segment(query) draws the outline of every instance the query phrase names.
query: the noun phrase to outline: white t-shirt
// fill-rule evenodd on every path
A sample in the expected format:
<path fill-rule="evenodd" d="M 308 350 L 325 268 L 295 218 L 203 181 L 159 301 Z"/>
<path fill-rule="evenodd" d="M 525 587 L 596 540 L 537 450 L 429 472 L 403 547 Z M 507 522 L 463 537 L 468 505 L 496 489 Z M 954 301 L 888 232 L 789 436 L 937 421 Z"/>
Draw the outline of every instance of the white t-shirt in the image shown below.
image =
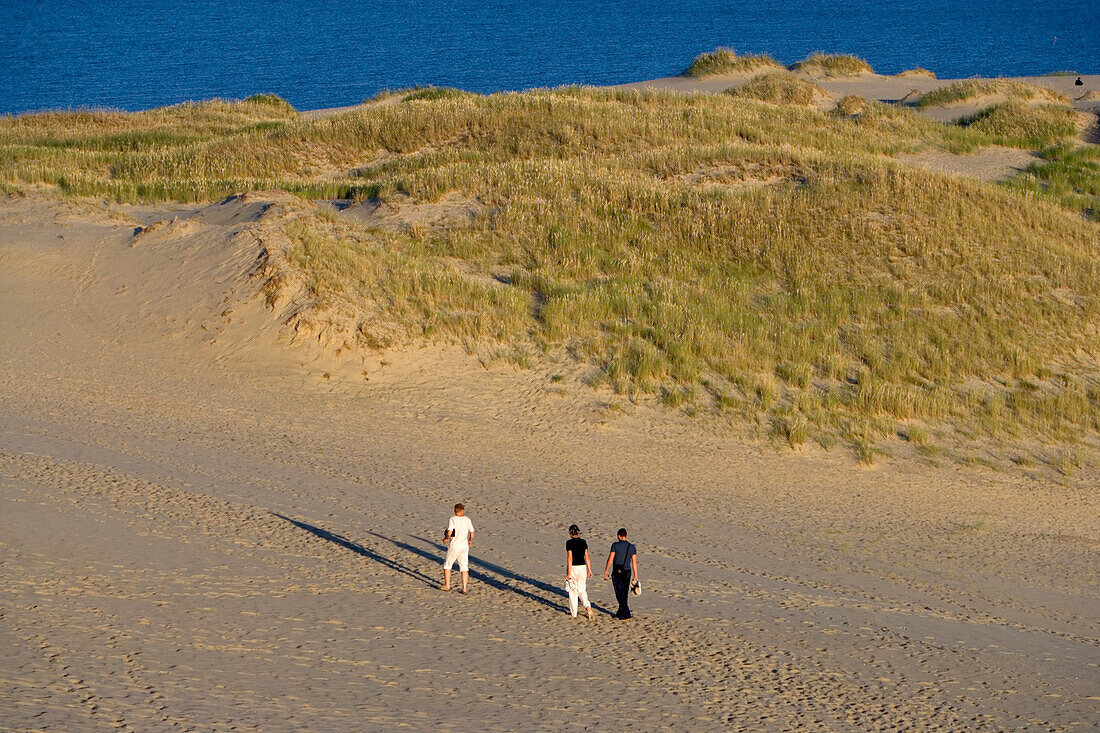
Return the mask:
<path fill-rule="evenodd" d="M 474 528 L 471 521 L 468 517 L 455 515 L 450 518 L 448 525 L 448 529 L 452 534 L 451 547 L 463 547 L 468 546 L 470 534 L 474 532 Z"/>

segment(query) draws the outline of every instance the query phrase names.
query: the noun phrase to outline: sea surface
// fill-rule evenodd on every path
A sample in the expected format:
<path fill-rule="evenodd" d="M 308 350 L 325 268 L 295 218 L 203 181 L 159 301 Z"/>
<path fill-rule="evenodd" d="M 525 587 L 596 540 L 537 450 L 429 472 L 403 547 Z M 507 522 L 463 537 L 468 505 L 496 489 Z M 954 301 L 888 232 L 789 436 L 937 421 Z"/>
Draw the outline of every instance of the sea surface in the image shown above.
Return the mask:
<path fill-rule="evenodd" d="M 607 85 L 680 74 L 695 55 L 721 46 L 747 53 L 767 53 L 788 64 L 817 51 L 848 53 L 865 58 L 879 73 L 894 73 L 920 65 L 943 77 L 1035 75 L 1059 71 L 1100 74 L 1100 0 L 1057 0 L 1049 2 L 949 0 L 899 1 L 691 0 L 656 2 L 645 0 L 386 0 L 330 2 L 318 0 L 238 0 L 232 3 L 191 0 L 0 0 L 0 114 L 58 108 L 107 107 L 131 110 L 213 97 L 238 98 L 261 92 L 277 93 L 300 110 L 354 104 L 382 90 L 431 84 L 484 92 L 576 84 Z"/>

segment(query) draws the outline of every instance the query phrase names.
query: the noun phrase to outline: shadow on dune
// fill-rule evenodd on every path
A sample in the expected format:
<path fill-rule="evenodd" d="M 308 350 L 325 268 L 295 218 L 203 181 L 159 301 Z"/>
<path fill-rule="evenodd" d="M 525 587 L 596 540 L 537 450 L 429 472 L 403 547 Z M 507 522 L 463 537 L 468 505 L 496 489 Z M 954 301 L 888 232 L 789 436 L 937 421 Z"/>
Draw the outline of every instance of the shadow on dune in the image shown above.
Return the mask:
<path fill-rule="evenodd" d="M 564 601 L 568 597 L 564 589 L 515 572 L 470 554 L 469 558 L 470 568 L 470 577 L 497 589 L 511 592 L 540 604 L 559 611 L 568 611 L 567 603 L 557 603 L 557 599 Z M 388 541 L 399 547 L 426 559 L 442 563 L 443 557 L 425 549 L 371 532 L 374 536 Z M 445 555 L 446 547 L 429 539 L 410 535 L 411 538 Z M 593 602 L 592 607 L 594 611 L 610 614 L 610 610 Z M 550 594 L 551 598 L 538 594 L 534 591 Z M 524 585 L 534 590 L 527 590 Z"/>
<path fill-rule="evenodd" d="M 563 602 L 568 596 L 562 588 L 516 573 L 501 566 L 470 555 L 470 578 L 496 589 L 509 592 L 557 611 L 567 611 L 567 605 Z M 382 555 L 341 535 L 305 522 L 293 519 L 272 511 L 272 515 L 284 520 L 303 530 L 432 587 L 440 586 L 440 579 L 428 575 L 408 565 Z M 412 539 L 425 545 L 429 550 L 373 532 L 367 533 L 432 563 L 441 565 L 447 548 L 426 538 L 409 535 Z M 593 610 L 609 614 L 610 610 L 593 602 Z"/>
<path fill-rule="evenodd" d="M 438 580 L 413 568 L 381 555 L 340 535 L 310 524 L 290 518 L 272 511 L 272 514 L 316 536 L 334 543 L 357 554 L 381 564 L 389 568 L 433 587 L 439 584 Z M 443 561 L 437 557 L 437 561 Z"/>

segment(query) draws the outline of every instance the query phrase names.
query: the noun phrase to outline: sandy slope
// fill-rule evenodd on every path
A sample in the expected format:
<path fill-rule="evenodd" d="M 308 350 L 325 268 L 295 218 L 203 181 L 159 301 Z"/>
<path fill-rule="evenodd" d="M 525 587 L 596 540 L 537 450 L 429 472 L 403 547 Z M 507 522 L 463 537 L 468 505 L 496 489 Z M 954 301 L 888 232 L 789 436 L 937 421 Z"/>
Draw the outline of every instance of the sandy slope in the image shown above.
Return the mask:
<path fill-rule="evenodd" d="M 581 387 L 560 388 L 541 372 L 482 366 L 463 354 L 430 349 L 369 363 L 367 387 L 323 379 L 307 348 L 280 345 L 280 314 L 264 309 L 254 272 L 264 246 L 265 223 L 286 201 L 253 195 L 203 209 L 168 212 L 31 198 L 0 202 L 0 614 L 0 728 L 14 730 L 461 730 L 785 730 L 1066 730 L 1098 723 L 1098 514 L 1095 474 L 1055 483 L 1041 470 L 1029 475 L 887 463 L 863 470 L 848 455 L 779 453 L 731 434 L 644 413 L 607 421 Z M 599 578 L 589 586 L 600 613 L 594 623 L 568 619 L 562 585 L 565 526 L 579 522 L 601 567 L 614 529 L 625 524 L 639 547 L 645 591 L 628 625 L 611 620 L 612 590 Z M 471 596 L 437 591 L 442 529 L 455 500 L 465 500 L 478 531 Z"/>

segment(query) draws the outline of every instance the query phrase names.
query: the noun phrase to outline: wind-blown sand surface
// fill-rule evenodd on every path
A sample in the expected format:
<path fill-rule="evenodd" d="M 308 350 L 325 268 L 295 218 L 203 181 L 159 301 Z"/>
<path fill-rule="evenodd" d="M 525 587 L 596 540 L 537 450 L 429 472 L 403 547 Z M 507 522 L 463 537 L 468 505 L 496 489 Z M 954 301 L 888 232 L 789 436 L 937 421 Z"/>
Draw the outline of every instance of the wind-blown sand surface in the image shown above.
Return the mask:
<path fill-rule="evenodd" d="M 0 727 L 9 730 L 523 730 L 1065 730 L 1094 727 L 1099 719 L 1097 476 L 1079 472 L 1057 483 L 1041 470 L 1014 474 L 897 460 L 862 469 L 841 451 L 793 453 L 667 414 L 642 412 L 607 420 L 586 390 L 440 348 L 387 356 L 368 365 L 368 385 L 324 378 L 307 348 L 287 349 L 253 279 L 269 200 L 254 194 L 200 209 L 114 207 L 31 196 L 0 201 L 0 554 Z M 565 610 L 562 554 L 570 522 L 580 523 L 601 571 L 613 531 L 624 524 L 639 547 L 644 595 L 635 601 L 637 621 L 615 622 L 610 584 L 590 581 L 597 621 L 571 620 Z M 449 506 L 464 500 L 477 531 L 470 596 L 437 590 Z M 136 236 L 137 226 L 177 218 Z"/>

